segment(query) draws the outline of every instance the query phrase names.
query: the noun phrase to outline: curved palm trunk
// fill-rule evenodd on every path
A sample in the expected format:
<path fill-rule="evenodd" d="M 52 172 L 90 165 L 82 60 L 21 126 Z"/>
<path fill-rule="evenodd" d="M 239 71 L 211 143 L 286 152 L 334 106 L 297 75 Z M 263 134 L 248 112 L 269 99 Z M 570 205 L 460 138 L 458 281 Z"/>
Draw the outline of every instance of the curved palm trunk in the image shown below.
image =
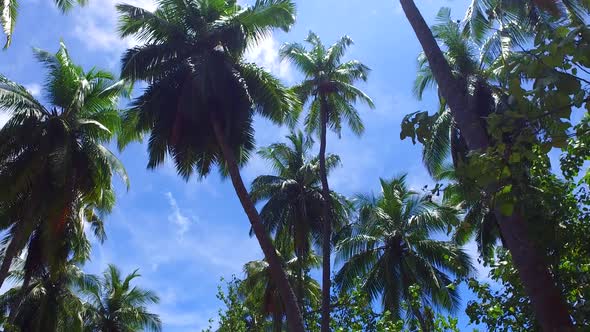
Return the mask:
<path fill-rule="evenodd" d="M 231 148 L 227 143 L 224 135 L 218 120 L 213 119 L 212 123 L 218 144 L 221 148 L 235 191 L 249 220 L 270 268 L 271 275 L 277 285 L 285 306 L 288 324 L 291 332 L 304 332 L 304 327 L 302 317 L 297 304 L 297 300 L 288 280 L 280 259 L 268 235 L 265 230 L 259 215 L 244 185 L 234 153 Z"/>
<path fill-rule="evenodd" d="M 574 328 L 565 303 L 550 273 L 544 256 L 539 252 L 531 240 L 529 235 L 524 217 L 520 212 L 516 212 L 511 216 L 504 216 L 499 211 L 495 211 L 502 237 L 504 238 L 506 247 L 510 250 L 514 264 L 518 271 L 526 293 L 530 298 L 537 319 L 544 331 L 570 331 Z M 400 0 L 401 5 L 426 55 L 435 78 L 442 95 L 447 101 L 454 118 L 465 138 L 469 149 L 473 151 L 487 149 L 490 143 L 485 130 L 477 113 L 470 105 L 467 95 L 465 82 L 453 76 L 451 70 L 430 29 L 412 0 Z M 491 186 L 485 189 L 489 193 L 496 192 L 496 186 Z"/>
<path fill-rule="evenodd" d="M 282 315 L 279 311 L 275 311 L 273 314 L 273 332 L 281 332 L 282 330 Z"/>
<path fill-rule="evenodd" d="M 327 135 L 328 111 L 324 96 L 320 96 L 321 100 L 320 112 L 321 120 L 320 147 L 319 156 L 320 174 L 322 186 L 322 194 L 324 198 L 323 211 L 323 234 L 322 253 L 323 257 L 322 268 L 322 297 L 321 320 L 321 332 L 330 332 L 330 301 L 331 279 L 331 263 L 330 259 L 331 249 L 331 218 L 330 214 L 331 208 L 331 201 L 329 185 L 327 178 L 325 153 L 326 155 Z"/>
<path fill-rule="evenodd" d="M 305 314 L 304 293 L 304 268 L 303 257 L 302 255 L 298 257 L 297 256 L 298 262 L 298 275 L 297 296 L 300 310 L 303 316 Z"/>

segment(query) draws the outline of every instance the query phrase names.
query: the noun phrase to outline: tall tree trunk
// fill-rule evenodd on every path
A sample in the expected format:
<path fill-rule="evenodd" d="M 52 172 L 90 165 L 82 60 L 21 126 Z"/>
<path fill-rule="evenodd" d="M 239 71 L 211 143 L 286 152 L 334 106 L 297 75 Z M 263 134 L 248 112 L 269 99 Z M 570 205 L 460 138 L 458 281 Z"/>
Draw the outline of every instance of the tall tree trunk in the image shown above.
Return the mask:
<path fill-rule="evenodd" d="M 323 257 L 322 268 L 322 297 L 321 320 L 321 332 L 330 332 L 330 302 L 331 280 L 331 263 L 330 259 L 331 253 L 331 201 L 330 191 L 327 177 L 326 164 L 326 156 L 328 112 L 326 101 L 324 96 L 320 96 L 320 115 L 321 119 L 320 146 L 319 156 L 320 174 L 322 186 L 322 195 L 324 199 L 323 210 L 323 234 L 322 253 Z"/>
<path fill-rule="evenodd" d="M 309 234 L 309 229 L 306 228 L 304 234 L 298 234 L 294 239 L 294 248 L 297 259 L 298 278 L 297 283 L 297 294 L 299 306 L 305 323 L 306 315 L 305 304 L 304 283 L 305 261 L 309 254 L 308 238 Z M 304 199 L 298 199 L 297 220 L 303 225 L 307 225 L 307 216 Z"/>
<path fill-rule="evenodd" d="M 299 254 L 297 258 L 298 262 L 298 275 L 297 296 L 300 310 L 303 316 L 305 315 L 304 291 L 304 261 L 303 263 L 304 256 Z"/>
<path fill-rule="evenodd" d="M 282 332 L 282 313 L 278 311 L 275 310 L 275 312 L 273 312 L 273 324 L 272 322 L 273 328 L 273 332 Z"/>
<path fill-rule="evenodd" d="M 287 321 L 291 332 L 304 332 L 304 327 L 302 317 L 298 307 L 296 297 L 290 285 L 286 274 L 282 267 L 282 263 L 263 225 L 259 215 L 244 185 L 234 153 L 228 143 L 218 120 L 213 119 L 212 124 L 216 137 L 216 139 L 222 151 L 234 189 L 251 224 L 253 230 L 269 265 L 272 278 L 275 280 L 286 309 Z"/>
<path fill-rule="evenodd" d="M 539 252 L 530 238 L 527 229 L 526 221 L 517 205 L 516 212 L 511 216 L 504 216 L 499 210 L 495 212 L 506 247 L 510 250 L 514 264 L 517 269 L 526 293 L 530 297 L 536 318 L 545 331 L 569 331 L 574 329 L 565 303 L 550 273 L 544 256 Z M 485 151 L 490 145 L 489 139 L 478 114 L 470 105 L 467 95 L 467 84 L 462 80 L 454 77 L 450 68 L 430 29 L 415 4 L 412 0 L 400 0 L 401 5 L 425 53 L 442 96 L 445 98 L 456 122 L 466 140 L 468 147 L 471 151 Z M 495 185 L 485 189 L 490 194 L 494 194 L 497 188 Z"/>

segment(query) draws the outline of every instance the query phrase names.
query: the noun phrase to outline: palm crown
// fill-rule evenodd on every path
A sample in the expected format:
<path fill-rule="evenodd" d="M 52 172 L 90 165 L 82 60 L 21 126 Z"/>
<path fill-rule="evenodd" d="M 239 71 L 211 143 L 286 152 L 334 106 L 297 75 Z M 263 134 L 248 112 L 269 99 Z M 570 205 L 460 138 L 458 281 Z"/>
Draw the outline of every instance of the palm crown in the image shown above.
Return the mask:
<path fill-rule="evenodd" d="M 9 231 L 4 239 L 4 259 L 0 273 L 0 285 L 4 280 L 12 260 L 25 246 L 36 247 L 36 254 L 27 255 L 27 260 L 37 259 L 39 263 L 53 265 L 64 262 L 76 244 L 82 257 L 88 254 L 88 245 L 84 241 L 72 242 L 66 239 L 85 239 L 82 222 L 89 221 L 98 237 L 104 240 L 104 230 L 101 215 L 110 211 L 114 203 L 114 193 L 111 180 L 113 173 L 117 173 L 127 182 L 127 176 L 121 163 L 103 144 L 107 143 L 119 129 L 120 119 L 117 104 L 119 96 L 126 90 L 125 84 L 106 72 L 94 69 L 85 72 L 73 63 L 63 43 L 55 56 L 39 49 L 35 51 L 36 57 L 50 70 L 45 86 L 45 96 L 51 106 L 47 107 L 37 100 L 22 86 L 0 76 L 0 111 L 11 112 L 11 118 L 0 131 L 0 185 L 5 188 L 0 195 L 1 229 Z M 79 236 L 69 236 L 72 231 Z"/>
<path fill-rule="evenodd" d="M 87 284 L 81 290 L 82 297 L 86 300 L 84 313 L 85 331 L 92 332 L 120 332 L 161 331 L 161 322 L 158 316 L 148 311 L 147 306 L 158 303 L 159 299 L 153 292 L 131 285 L 132 281 L 140 276 L 137 270 L 123 278 L 119 270 L 110 264 L 103 274 L 102 278 L 91 278 Z"/>
<path fill-rule="evenodd" d="M 311 47 L 308 51 L 303 44 L 295 43 L 289 43 L 283 46 L 280 52 L 282 57 L 291 61 L 305 76 L 305 80 L 293 88 L 303 103 L 310 101 L 310 110 L 305 120 L 306 129 L 311 132 L 319 132 L 321 124 L 320 117 L 320 107 L 324 104 L 328 113 L 328 121 L 327 125 L 340 135 L 342 124 L 344 120 L 355 134 L 361 134 L 365 129 L 355 107 L 357 101 L 364 102 L 372 108 L 374 107 L 372 100 L 362 91 L 353 85 L 357 80 L 366 81 L 370 68 L 356 60 L 341 62 L 346 50 L 353 42 L 350 37 L 345 36 L 328 48 L 323 45 L 319 37 L 311 31 L 306 40 Z"/>
<path fill-rule="evenodd" d="M 160 0 L 158 9 L 154 13 L 128 5 L 118 5 L 121 16 L 120 32 L 122 36 L 134 35 L 145 44 L 128 50 L 122 60 L 123 65 L 122 76 L 131 80 L 144 80 L 150 84 L 141 97 L 136 99 L 126 118 L 127 135 L 122 135 L 122 144 L 138 137 L 140 133 L 149 131 L 149 167 L 154 167 L 162 162 L 169 152 L 176 164 L 179 174 L 188 178 L 194 171 L 202 176 L 208 174 L 213 164 L 223 165 L 225 159 L 218 144 L 212 123 L 220 127 L 225 140 L 237 157 L 239 165 L 244 163 L 254 146 L 252 122 L 255 113 L 280 123 L 294 121 L 299 102 L 276 79 L 256 65 L 243 62 L 241 58 L 248 45 L 264 37 L 274 28 L 286 29 L 294 22 L 293 5 L 289 0 L 259 0 L 252 7 L 242 8 L 233 1 L 215 1 L 193 0 L 186 1 Z"/>
<path fill-rule="evenodd" d="M 338 260 L 344 263 L 335 280 L 346 289 L 353 286 L 357 277 L 361 277 L 363 281 L 362 288 L 374 299 L 381 297 L 384 309 L 388 310 L 396 317 L 400 317 L 402 310 L 401 301 L 411 302 L 410 286 L 417 285 L 422 289 L 422 301 L 428 305 L 432 304 L 450 310 L 457 309 L 460 302 L 458 293 L 451 285 L 453 281 L 450 276 L 466 276 L 472 271 L 473 267 L 467 254 L 452 242 L 439 241 L 430 239 L 432 234 L 446 230 L 448 226 L 458 223 L 458 211 L 453 208 L 437 204 L 427 195 L 422 196 L 408 189 L 404 175 L 390 180 L 381 180 L 381 195 L 377 197 L 358 195 L 359 215 L 358 222 L 352 225 L 349 236 L 345 237 L 337 246 Z M 408 310 L 406 314 L 413 315 L 413 310 Z"/>
<path fill-rule="evenodd" d="M 39 332 L 48 331 L 65 331 L 82 332 L 84 323 L 83 319 L 84 303 L 78 296 L 79 290 L 94 282 L 93 276 L 84 274 L 77 263 L 73 261 L 66 262 L 64 270 L 58 271 L 41 270 L 36 272 L 29 282 L 25 282 L 24 261 L 18 261 L 19 268 L 11 272 L 11 279 L 23 285 L 9 290 L 0 297 L 0 308 L 6 317 L 13 317 L 9 323 L 23 331 Z"/>
<path fill-rule="evenodd" d="M 319 171 L 318 158 L 309 158 L 309 152 L 314 142 L 300 131 L 286 136 L 290 144 L 280 143 L 273 144 L 260 150 L 259 154 L 270 163 L 272 168 L 276 171 L 276 175 L 260 175 L 252 182 L 251 191 L 251 197 L 255 202 L 266 201 L 260 212 L 262 220 L 269 232 L 275 234 L 275 242 L 279 246 L 279 250 L 294 250 L 298 257 L 303 257 L 309 252 L 311 240 L 321 244 L 321 210 L 323 202 Z M 335 192 L 332 193 L 334 223 L 339 226 L 346 221 L 351 208 L 346 200 Z M 335 155 L 329 155 L 327 159 L 328 171 L 340 165 L 340 158 Z"/>
<path fill-rule="evenodd" d="M 277 287 L 271 276 L 268 263 L 264 260 L 247 262 L 244 266 L 245 278 L 241 286 L 240 290 L 246 304 L 257 308 L 262 316 L 271 316 L 276 331 L 281 331 L 285 314 L 284 304 Z M 285 269 L 289 279 L 292 284 L 301 283 L 301 287 L 300 302 L 311 307 L 317 307 L 320 301 L 321 296 L 320 287 L 316 280 L 312 278 L 307 274 L 300 276 L 299 273 L 300 262 L 298 256 L 285 261 Z M 306 257 L 305 262 L 308 268 L 319 268 L 320 264 L 320 260 L 318 256 L 311 254 Z"/>

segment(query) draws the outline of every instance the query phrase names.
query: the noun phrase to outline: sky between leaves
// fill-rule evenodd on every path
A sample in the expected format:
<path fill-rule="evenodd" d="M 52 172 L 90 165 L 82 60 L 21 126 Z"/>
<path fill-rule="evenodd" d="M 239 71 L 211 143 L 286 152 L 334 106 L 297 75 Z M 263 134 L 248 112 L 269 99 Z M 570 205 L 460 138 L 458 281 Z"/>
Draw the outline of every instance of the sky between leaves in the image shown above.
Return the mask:
<path fill-rule="evenodd" d="M 176 175 L 173 165 L 169 163 L 154 171 L 146 170 L 147 157 L 145 144 L 136 143 L 128 147 L 121 155 L 131 179 L 131 189 L 127 192 L 122 183 L 118 183 L 117 207 L 107 220 L 108 239 L 104 245 L 94 244 L 92 260 L 86 267 L 87 272 L 100 273 L 108 263 L 114 263 L 127 273 L 139 268 L 141 286 L 157 291 L 162 303 L 152 309 L 163 319 L 164 331 L 177 332 L 199 331 L 208 326 L 209 318 L 214 317 L 220 305 L 215 296 L 220 277 L 242 276 L 242 265 L 248 261 L 261 258 L 262 254 L 255 239 L 248 238 L 249 224 L 229 181 L 224 181 L 215 173 L 203 180 L 193 179 L 186 183 Z M 328 45 L 344 34 L 351 36 L 356 43 L 347 54 L 347 58 L 360 60 L 372 68 L 368 83 L 360 86 L 377 104 L 376 110 L 359 107 L 367 131 L 361 139 L 344 130 L 341 139 L 332 134 L 328 140 L 328 151 L 341 156 L 343 166 L 330 176 L 331 188 L 346 195 L 377 190 L 379 177 L 390 177 L 407 171 L 410 185 L 418 190 L 431 182 L 421 163 L 420 147 L 399 139 L 400 123 L 403 115 L 419 110 L 436 110 L 436 102 L 431 92 L 423 101 L 416 101 L 411 92 L 419 46 L 397 0 L 297 0 L 297 22 L 290 33 L 276 33 L 248 52 L 248 59 L 265 67 L 288 84 L 296 83 L 300 77 L 293 67 L 279 60 L 278 51 L 283 42 L 302 41 L 311 29 Z M 87 7 L 75 9 L 65 17 L 53 6 L 53 0 L 25 0 L 21 2 L 20 14 L 11 48 L 0 53 L 0 73 L 26 86 L 32 94 L 43 100 L 44 69 L 33 58 L 31 48 L 35 46 L 55 53 L 60 39 L 66 43 L 73 59 L 87 69 L 94 66 L 118 73 L 120 56 L 126 48 L 135 44 L 133 39 L 122 40 L 117 37 L 115 3 L 124 2 L 150 9 L 156 8 L 153 0 L 91 0 Z M 422 0 L 416 2 L 430 23 L 441 6 L 451 7 L 455 18 L 461 19 L 469 2 L 465 0 Z M 284 139 L 289 129 L 274 126 L 262 119 L 256 119 L 256 145 L 264 146 Z M 249 183 L 256 176 L 270 171 L 264 161 L 255 156 L 243 170 L 245 181 Z M 460 311 L 460 327 L 465 329 L 469 319 Z M 474 296 L 462 287 L 464 302 Z M 0 112 L 0 126 L 4 123 L 9 115 Z M 486 278 L 486 270 L 480 266 L 480 278 Z M 468 249 L 474 254 L 476 246 L 472 244 Z"/>

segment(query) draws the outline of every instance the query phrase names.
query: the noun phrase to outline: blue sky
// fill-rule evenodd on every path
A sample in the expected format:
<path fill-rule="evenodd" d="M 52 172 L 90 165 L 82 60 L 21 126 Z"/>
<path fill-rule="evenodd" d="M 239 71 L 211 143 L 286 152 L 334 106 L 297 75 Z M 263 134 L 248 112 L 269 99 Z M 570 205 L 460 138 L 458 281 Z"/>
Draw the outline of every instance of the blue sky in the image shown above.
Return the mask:
<path fill-rule="evenodd" d="M 164 323 L 164 331 L 199 331 L 208 325 L 208 319 L 215 316 L 220 304 L 215 297 L 220 277 L 242 276 L 241 268 L 246 261 L 262 258 L 256 241 L 248 237 L 249 225 L 229 181 L 223 181 L 215 172 L 203 180 L 192 179 L 185 183 L 176 173 L 170 162 L 155 171 L 146 170 L 147 155 L 145 145 L 136 143 L 120 154 L 131 178 L 131 189 L 127 191 L 118 183 L 117 207 L 107 220 L 108 239 L 104 245 L 94 245 L 92 260 L 86 267 L 87 272 L 98 273 L 109 263 L 114 263 L 127 273 L 139 268 L 141 286 L 157 290 L 162 302 L 152 309 L 160 315 Z M 277 33 L 250 51 L 247 58 L 264 66 L 288 84 L 297 82 L 299 76 L 289 64 L 280 62 L 277 51 L 283 42 L 302 41 L 310 30 L 314 30 L 327 45 L 346 33 L 356 41 L 348 54 L 349 58 L 358 59 L 372 68 L 368 83 L 361 86 L 374 100 L 377 106 L 376 110 L 359 107 L 367 131 L 360 140 L 345 129 L 341 139 L 333 135 L 329 137 L 328 150 L 341 156 L 343 166 L 330 176 L 331 187 L 346 195 L 377 190 L 379 177 L 390 177 L 406 171 L 411 185 L 417 189 L 431 182 L 421 163 L 420 147 L 399 139 L 400 123 L 404 115 L 419 110 L 434 110 L 436 104 L 431 93 L 422 101 L 416 101 L 411 92 L 419 46 L 396 0 L 297 0 L 297 22 L 290 33 Z M 89 5 L 64 16 L 54 7 L 51 0 L 22 0 L 13 46 L 8 51 L 0 52 L 0 73 L 24 85 L 41 99 L 44 70 L 32 57 L 31 48 L 36 47 L 56 52 L 60 38 L 66 43 L 74 60 L 88 69 L 93 66 L 118 72 L 119 58 L 124 49 L 134 44 L 134 40 L 121 40 L 114 34 L 117 18 L 114 6 L 120 0 L 91 0 Z M 451 7 L 456 17 L 461 19 L 468 1 L 422 0 L 417 2 L 426 19 L 431 21 L 441 6 Z M 281 140 L 289 131 L 257 118 L 256 125 L 256 139 L 259 147 Z M 254 157 L 243 170 L 245 181 L 249 183 L 254 177 L 268 171 L 267 164 Z M 128 0 L 132 4 L 154 9 L 153 0 Z M 467 329 L 465 315 L 461 314 L 461 329 Z M 1 114 L 0 125 L 7 115 Z M 468 249 L 473 252 L 475 247 L 471 244 Z M 463 291 L 466 298 L 473 296 Z"/>

